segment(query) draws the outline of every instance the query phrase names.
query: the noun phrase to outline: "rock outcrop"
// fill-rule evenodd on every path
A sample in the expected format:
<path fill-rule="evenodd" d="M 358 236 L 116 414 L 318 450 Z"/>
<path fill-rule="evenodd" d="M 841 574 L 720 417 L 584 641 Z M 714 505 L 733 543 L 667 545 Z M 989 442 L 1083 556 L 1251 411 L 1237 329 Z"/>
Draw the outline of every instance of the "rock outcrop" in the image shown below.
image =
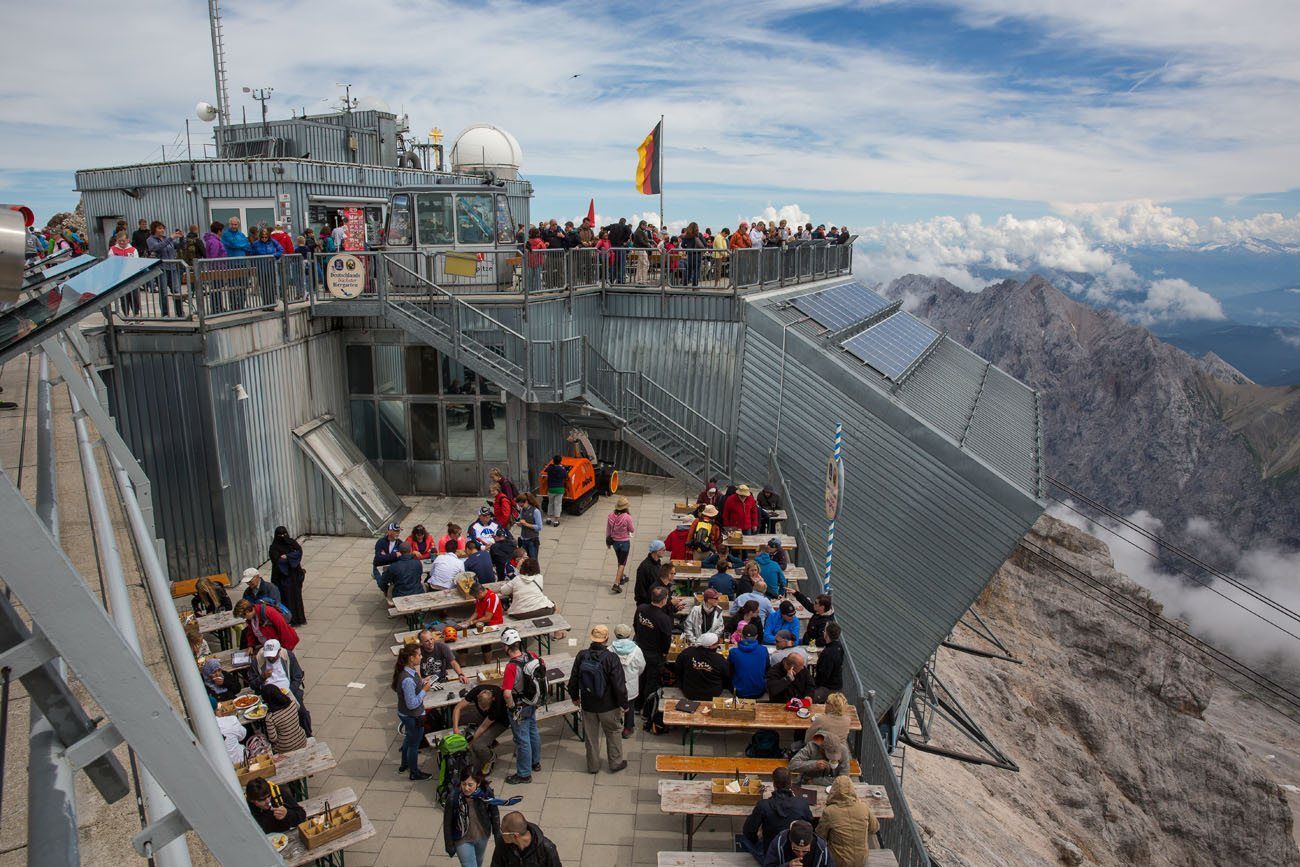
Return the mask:
<path fill-rule="evenodd" d="M 1176 651 L 1145 626 L 1124 620 L 1097 598 L 1065 584 L 1037 558 L 1017 554 L 1000 569 L 975 608 L 1025 663 L 1019 666 L 941 649 L 938 671 L 994 741 L 1020 765 L 1019 773 L 965 764 L 909 749 L 904 787 L 928 848 L 943 867 L 1028 867 L 1032 865 L 1094 865 L 1098 867 L 1202 867 L 1206 865 L 1300 866 L 1286 795 L 1256 758 L 1207 718 L 1206 709 L 1215 699 L 1216 680 L 1204 667 Z M 1046 515 L 1029 534 L 1032 542 L 1149 612 L 1161 609 L 1147 592 L 1116 571 L 1108 549 L 1098 539 Z M 949 732 L 948 746 L 963 747 Z"/>

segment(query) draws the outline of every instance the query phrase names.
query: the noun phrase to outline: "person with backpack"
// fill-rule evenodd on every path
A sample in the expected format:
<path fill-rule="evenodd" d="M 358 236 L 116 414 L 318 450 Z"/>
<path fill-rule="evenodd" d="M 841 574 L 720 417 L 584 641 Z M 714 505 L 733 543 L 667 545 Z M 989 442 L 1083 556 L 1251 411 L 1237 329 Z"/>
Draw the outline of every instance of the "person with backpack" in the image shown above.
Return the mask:
<path fill-rule="evenodd" d="M 448 789 L 448 799 L 443 808 L 443 838 L 445 851 L 458 859 L 461 867 L 487 867 L 486 852 L 489 840 L 498 837 L 500 830 L 500 809 L 490 784 L 481 772 L 471 768 L 464 768 L 459 776 Z"/>
<path fill-rule="evenodd" d="M 711 505 L 705 505 L 701 510 L 699 516 L 690 525 L 688 547 L 701 557 L 713 552 L 721 537 L 721 526 L 717 520 L 719 513 L 718 507 Z"/>
<path fill-rule="evenodd" d="M 671 645 L 673 630 L 673 619 L 666 609 L 668 602 L 668 590 L 660 585 L 651 589 L 649 603 L 639 606 L 635 612 L 633 626 L 636 645 L 641 649 L 646 661 L 638 686 L 638 697 L 647 720 L 647 724 L 651 723 L 657 707 L 657 692 L 660 686 L 661 672 Z"/>
<path fill-rule="evenodd" d="M 240 642 L 244 648 L 252 650 L 260 647 L 270 640 L 278 640 L 284 648 L 291 650 L 297 646 L 299 638 L 279 609 L 273 605 L 263 602 L 254 603 L 242 598 L 234 607 L 233 615 L 245 619 L 245 628 Z"/>
<path fill-rule="evenodd" d="M 408 772 L 410 781 L 428 780 L 432 775 L 419 769 L 418 765 L 419 751 L 424 732 L 424 701 L 430 680 L 419 675 L 422 658 L 420 645 L 403 645 L 399 651 L 390 685 L 397 696 L 397 715 L 404 737 L 401 749 L 401 763 L 397 773 Z"/>
<path fill-rule="evenodd" d="M 547 488 L 548 505 L 548 524 L 557 527 L 561 525 L 559 519 L 563 504 L 566 483 L 569 473 L 569 468 L 563 464 L 561 455 L 556 454 L 544 469 L 543 474 Z"/>
<path fill-rule="evenodd" d="M 776 767 L 772 774 L 773 790 L 771 795 L 758 801 L 752 809 L 743 826 L 742 834 L 736 837 L 737 845 L 760 861 L 773 841 L 794 822 L 799 820 L 810 822 L 812 818 L 811 810 L 807 802 L 793 793 L 791 786 L 792 775 L 787 767 Z"/>
<path fill-rule="evenodd" d="M 497 482 L 493 482 L 489 488 L 489 496 L 491 497 L 493 518 L 500 528 L 508 527 L 513 521 L 515 513 L 514 508 L 514 499 L 506 494 Z"/>
<path fill-rule="evenodd" d="M 575 705 L 580 707 L 585 738 L 587 771 L 593 775 L 600 772 L 600 742 L 603 735 L 605 741 L 610 773 L 617 773 L 627 768 L 622 751 L 623 709 L 628 703 L 627 688 L 622 664 L 617 655 L 608 649 L 609 633 L 607 626 L 599 624 L 590 629 L 591 646 L 577 654 L 568 683 L 568 692 Z"/>
<path fill-rule="evenodd" d="M 613 652 L 618 656 L 624 672 L 624 679 L 627 696 L 627 701 L 623 709 L 623 726 L 622 739 L 629 739 L 634 733 L 635 714 L 633 707 L 638 696 L 638 687 L 640 675 L 646 665 L 644 655 L 633 639 L 633 630 L 629 624 L 620 624 L 615 627 L 615 640 L 612 646 Z"/>
<path fill-rule="evenodd" d="M 544 519 L 536 495 L 530 492 L 519 492 L 515 499 L 520 531 L 519 546 L 526 551 L 528 557 L 537 560 L 540 543 L 540 534 Z"/>
<path fill-rule="evenodd" d="M 516 772 L 505 779 L 508 784 L 526 784 L 531 782 L 531 774 L 541 769 L 541 740 L 536 718 L 537 707 L 545 703 L 547 695 L 546 670 L 545 662 L 540 656 L 522 649 L 522 640 L 515 629 L 508 628 L 503 631 L 501 640 L 506 649 L 508 659 L 501 687 L 509 714 L 510 726 L 515 744 Z"/>
<path fill-rule="evenodd" d="M 252 603 L 268 603 L 274 606 L 288 619 L 291 615 L 290 610 L 283 602 L 279 589 L 272 583 L 265 580 L 257 569 L 250 568 L 243 571 L 243 578 L 246 583 L 242 598 Z"/>

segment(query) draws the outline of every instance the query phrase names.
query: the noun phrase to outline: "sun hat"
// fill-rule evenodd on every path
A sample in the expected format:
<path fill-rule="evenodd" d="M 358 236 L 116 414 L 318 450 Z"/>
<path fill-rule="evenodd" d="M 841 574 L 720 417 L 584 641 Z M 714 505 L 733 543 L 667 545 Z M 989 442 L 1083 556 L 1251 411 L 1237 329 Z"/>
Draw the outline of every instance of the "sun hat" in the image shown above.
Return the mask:
<path fill-rule="evenodd" d="M 706 505 L 702 511 L 702 514 L 707 517 L 714 517 L 718 515 L 718 511 L 716 507 L 710 504 L 711 505 Z"/>
<path fill-rule="evenodd" d="M 739 485 L 736 490 L 736 494 L 743 496 L 749 496 L 751 493 L 749 486 L 745 484 Z"/>
<path fill-rule="evenodd" d="M 615 511 L 627 511 L 630 507 L 630 501 L 624 496 L 620 496 L 615 503 Z"/>
<path fill-rule="evenodd" d="M 609 632 L 608 627 L 603 624 L 597 624 L 591 628 L 589 633 L 591 641 L 595 643 L 604 644 L 608 642 L 609 638 Z"/>

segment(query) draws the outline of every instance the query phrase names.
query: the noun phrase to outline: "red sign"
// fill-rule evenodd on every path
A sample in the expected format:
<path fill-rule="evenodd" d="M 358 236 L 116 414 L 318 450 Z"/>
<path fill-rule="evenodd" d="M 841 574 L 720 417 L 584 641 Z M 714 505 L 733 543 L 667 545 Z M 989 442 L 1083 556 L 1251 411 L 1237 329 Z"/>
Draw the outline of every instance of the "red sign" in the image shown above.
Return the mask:
<path fill-rule="evenodd" d="M 361 251 L 365 249 L 366 230 L 364 210 L 357 208 L 347 208 L 342 210 L 345 221 L 344 226 L 345 232 L 343 246 L 344 251 Z"/>

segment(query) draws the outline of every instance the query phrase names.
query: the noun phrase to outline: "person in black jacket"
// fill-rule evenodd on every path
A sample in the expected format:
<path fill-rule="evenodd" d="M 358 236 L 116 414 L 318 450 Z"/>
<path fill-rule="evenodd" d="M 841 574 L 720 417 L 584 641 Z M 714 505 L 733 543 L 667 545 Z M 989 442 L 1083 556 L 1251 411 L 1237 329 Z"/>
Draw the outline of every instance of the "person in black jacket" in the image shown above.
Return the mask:
<path fill-rule="evenodd" d="M 814 640 L 819 645 L 826 644 L 825 629 L 829 623 L 834 622 L 835 614 L 831 597 L 826 594 L 821 594 L 812 599 L 796 590 L 793 595 L 805 609 L 813 612 L 800 638 L 800 644 L 807 645 Z"/>
<path fill-rule="evenodd" d="M 507 528 L 502 527 L 497 530 L 494 543 L 489 550 L 490 556 L 498 581 L 507 581 L 506 568 L 513 558 L 518 548 L 516 541 Z"/>
<path fill-rule="evenodd" d="M 658 579 L 661 562 L 665 557 L 666 546 L 662 540 L 657 539 L 650 541 L 648 555 L 638 566 L 635 574 L 634 589 L 634 602 L 637 606 L 650 603 L 650 591 Z"/>
<path fill-rule="evenodd" d="M 494 850 L 491 867 L 563 867 L 554 843 L 546 838 L 538 826 L 527 821 L 522 813 L 516 811 L 508 814 L 501 821 L 500 838 Z"/>
<path fill-rule="evenodd" d="M 771 796 L 758 801 L 745 821 L 741 835 L 737 837 L 737 843 L 746 851 L 761 861 L 769 845 L 796 820 L 812 821 L 811 809 L 805 800 L 794 795 L 791 786 L 791 774 L 787 767 L 778 767 L 772 772 L 773 791 Z"/>
<path fill-rule="evenodd" d="M 457 857 L 463 865 L 468 859 L 460 853 L 474 856 L 472 863 L 485 866 L 487 845 L 490 839 L 495 839 L 500 833 L 500 812 L 490 785 L 479 769 L 464 768 L 458 785 L 448 786 L 448 800 L 443 811 L 443 837 L 445 850 L 449 856 Z"/>
<path fill-rule="evenodd" d="M 815 703 L 823 703 L 829 694 L 843 690 L 843 669 L 845 652 L 840 640 L 841 628 L 838 623 L 832 622 L 826 625 L 825 636 L 826 642 L 817 661 L 817 666 L 813 682 L 814 686 L 813 695 Z"/>
<path fill-rule="evenodd" d="M 767 671 L 766 682 L 768 701 L 784 705 L 792 698 L 811 697 L 813 690 L 813 682 L 803 657 L 796 652 L 784 657 L 780 665 L 773 666 Z"/>
<path fill-rule="evenodd" d="M 608 648 L 609 630 L 604 624 L 598 624 L 590 629 L 591 645 L 575 657 L 567 689 L 570 697 L 580 708 L 585 737 L 587 770 L 594 775 L 600 771 L 600 739 L 604 737 L 610 773 L 618 773 L 628 766 L 622 754 L 623 709 L 628 700 L 625 677 L 620 659 Z"/>
<path fill-rule="evenodd" d="M 262 778 L 253 778 L 246 786 L 246 798 L 251 814 L 265 833 L 287 832 L 306 820 L 306 812 L 293 798 L 277 786 Z"/>
<path fill-rule="evenodd" d="M 707 632 L 699 637 L 696 645 L 682 652 L 676 660 L 678 686 L 685 697 L 693 701 L 710 701 L 731 689 L 728 661 L 716 650 L 720 637 L 714 632 Z"/>
<path fill-rule="evenodd" d="M 659 689 L 661 671 L 670 648 L 673 629 L 673 618 L 667 611 L 668 590 L 661 586 L 656 586 L 651 590 L 649 603 L 638 607 L 634 616 L 634 641 L 642 651 L 647 664 L 640 675 L 637 699 L 641 707 L 648 707 L 647 701 L 651 693 Z"/>
<path fill-rule="evenodd" d="M 775 532 L 776 523 L 769 515 L 781 509 L 780 499 L 773 489 L 771 485 L 765 485 L 756 499 L 760 517 L 759 534 L 764 535 Z"/>

